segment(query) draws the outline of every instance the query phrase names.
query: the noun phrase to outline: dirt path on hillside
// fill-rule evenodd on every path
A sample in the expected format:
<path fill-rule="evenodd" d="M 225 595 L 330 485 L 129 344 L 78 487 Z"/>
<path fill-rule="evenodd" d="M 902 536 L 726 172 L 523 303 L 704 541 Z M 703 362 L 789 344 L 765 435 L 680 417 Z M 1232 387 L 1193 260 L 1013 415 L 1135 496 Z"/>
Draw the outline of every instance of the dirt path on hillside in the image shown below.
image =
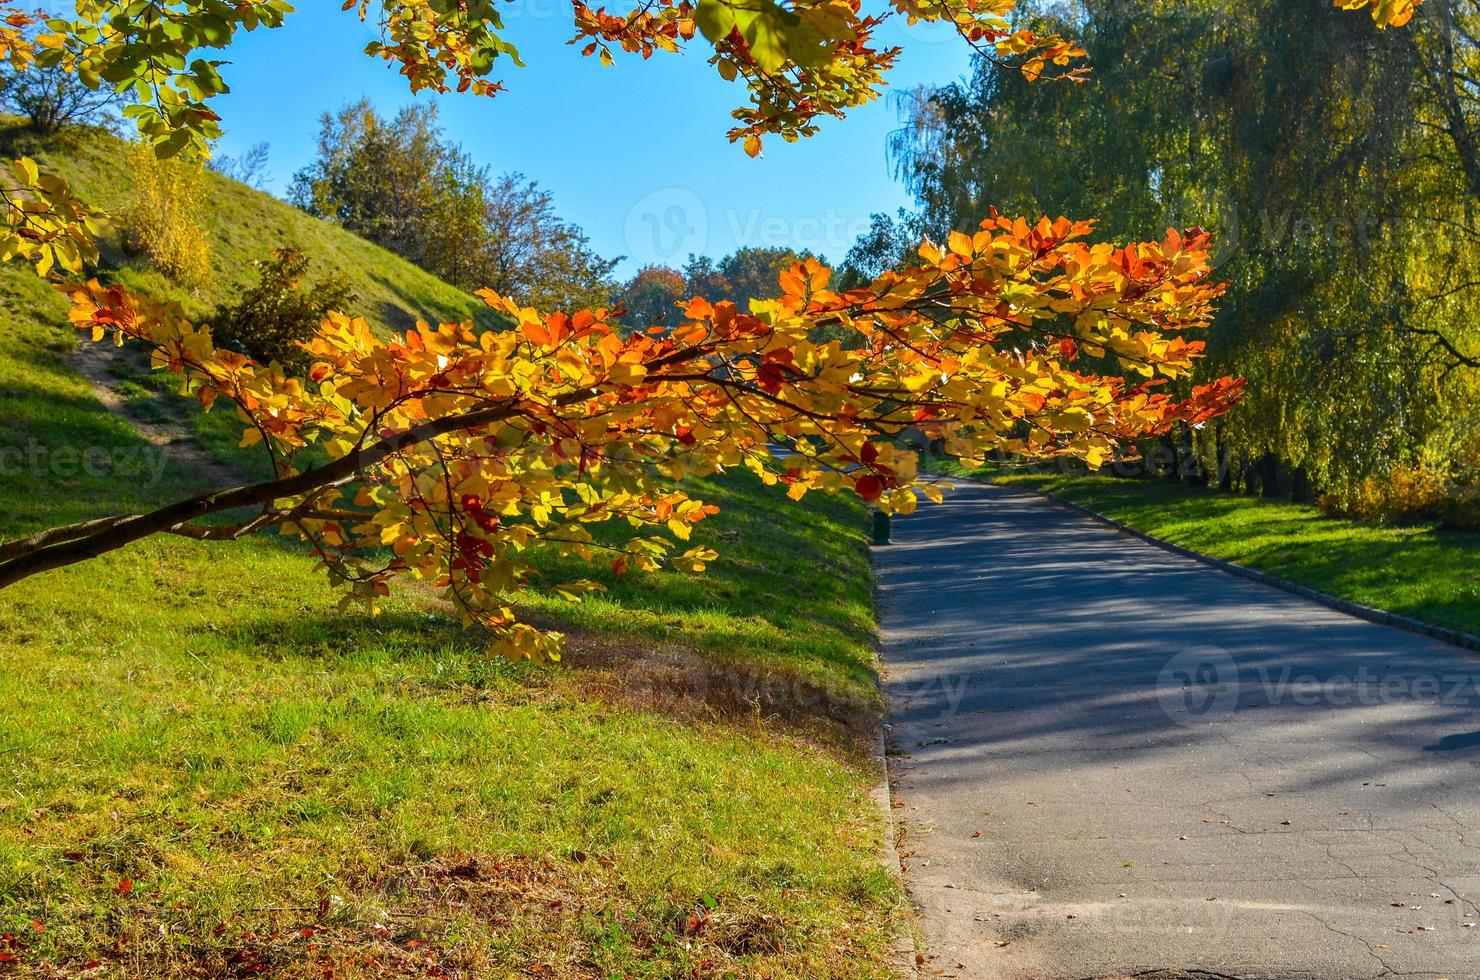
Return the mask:
<path fill-rule="evenodd" d="M 241 474 L 218 461 L 195 441 L 192 428 L 182 412 L 169 418 L 143 418 L 128 411 L 128 402 L 122 393 L 123 381 L 109 370 L 122 358 L 132 354 L 110 344 L 84 342 L 67 361 L 88 383 L 105 408 L 126 421 L 147 441 L 158 448 L 165 456 L 168 466 L 176 471 L 194 474 L 195 481 L 205 486 L 231 486 L 241 482 Z M 167 409 L 173 410 L 183 406 L 166 405 Z M 165 405 L 165 396 L 159 396 L 160 404 Z"/>

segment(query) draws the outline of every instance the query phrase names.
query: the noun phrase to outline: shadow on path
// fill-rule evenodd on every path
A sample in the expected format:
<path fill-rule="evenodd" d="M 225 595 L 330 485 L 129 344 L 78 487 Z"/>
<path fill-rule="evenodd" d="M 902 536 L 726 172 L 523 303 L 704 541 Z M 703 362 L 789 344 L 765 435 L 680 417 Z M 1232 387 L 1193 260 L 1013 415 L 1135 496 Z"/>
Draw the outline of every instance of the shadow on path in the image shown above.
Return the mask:
<path fill-rule="evenodd" d="M 1024 492 L 963 482 L 943 503 L 896 523 L 895 544 L 876 549 L 897 793 L 904 806 L 907 878 L 920 907 L 930 967 L 957 976 L 1082 978 L 1178 968 L 1241 977 L 1480 976 L 1480 786 L 1475 777 L 1480 758 L 1480 658 L 1436 641 L 1356 619 L 1162 551 Z"/>

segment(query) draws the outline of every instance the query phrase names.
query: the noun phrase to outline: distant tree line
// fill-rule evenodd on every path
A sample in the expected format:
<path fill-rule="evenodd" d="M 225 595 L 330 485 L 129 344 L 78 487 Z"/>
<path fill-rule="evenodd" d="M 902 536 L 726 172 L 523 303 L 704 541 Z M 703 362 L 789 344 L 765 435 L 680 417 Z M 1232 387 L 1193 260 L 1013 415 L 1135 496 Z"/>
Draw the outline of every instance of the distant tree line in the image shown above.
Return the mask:
<path fill-rule="evenodd" d="M 557 215 L 550 194 L 519 173 L 494 174 L 442 134 L 434 104 L 408 106 L 389 119 L 382 116 L 364 99 L 321 117 L 317 159 L 295 175 L 289 198 L 308 213 L 331 221 L 418 264 L 445 281 L 465 289 L 489 288 L 543 310 L 607 305 L 615 286 L 610 275 L 617 262 L 597 254 L 580 228 Z"/>
<path fill-rule="evenodd" d="M 678 308 L 690 297 L 701 296 L 712 302 L 728 301 L 743 305 L 750 297 L 765 298 L 780 294 L 779 275 L 796 261 L 816 257 L 808 250 L 798 251 L 783 247 L 742 247 L 719 259 L 691 254 L 682 268 L 657 265 L 644 266 L 616 291 L 615 300 L 625 308 L 624 322 L 636 329 L 658 324 L 671 325 L 677 322 Z"/>

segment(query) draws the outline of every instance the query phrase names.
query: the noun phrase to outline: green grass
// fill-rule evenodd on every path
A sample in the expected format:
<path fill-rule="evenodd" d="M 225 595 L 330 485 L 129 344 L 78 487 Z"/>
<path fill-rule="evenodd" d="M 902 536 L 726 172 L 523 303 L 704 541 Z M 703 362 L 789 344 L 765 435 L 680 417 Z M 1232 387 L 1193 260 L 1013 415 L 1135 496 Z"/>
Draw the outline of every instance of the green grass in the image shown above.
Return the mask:
<path fill-rule="evenodd" d="M 515 666 L 484 656 L 485 637 L 457 626 L 429 594 L 398 596 L 378 620 L 337 612 L 337 596 L 300 550 L 274 537 L 218 545 L 162 537 L 24 582 L 0 594 L 0 937 L 21 972 L 72 974 L 96 960 L 95 976 L 248 976 L 260 966 L 282 976 L 466 975 L 882 977 L 900 902 L 894 881 L 873 856 L 883 829 L 868 794 L 876 776 L 865 739 L 877 706 L 864 514 L 853 502 L 811 501 L 801 506 L 738 476 L 709 488 L 725 511 L 695 533 L 723 553 L 707 575 L 631 574 L 590 604 L 527 603 L 528 614 L 571 632 L 569 661 L 559 668 Z M 170 466 L 123 421 L 105 412 L 65 361 L 73 339 L 44 283 L 3 269 L 0 291 L 0 535 L 157 503 L 197 489 L 195 475 Z M 171 410 L 144 384 L 125 388 L 131 410 Z M 71 465 L 56 450 L 90 452 L 93 466 Z"/>
<path fill-rule="evenodd" d="M 1156 537 L 1208 555 L 1246 565 L 1341 598 L 1457 630 L 1480 634 L 1480 535 L 1426 524 L 1390 525 L 1359 522 L 1328 517 L 1315 507 L 1261 499 L 1165 482 L 1098 476 L 1066 476 L 997 471 L 986 475 L 995 482 L 1048 491 Z"/>

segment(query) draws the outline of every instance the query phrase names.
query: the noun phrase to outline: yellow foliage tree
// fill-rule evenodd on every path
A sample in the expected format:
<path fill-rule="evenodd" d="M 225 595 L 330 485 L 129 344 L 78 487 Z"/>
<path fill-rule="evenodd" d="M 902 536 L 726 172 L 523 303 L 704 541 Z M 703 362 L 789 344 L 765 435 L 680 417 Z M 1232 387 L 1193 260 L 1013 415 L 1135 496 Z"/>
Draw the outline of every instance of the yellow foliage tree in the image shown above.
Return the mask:
<path fill-rule="evenodd" d="M 904 273 L 886 273 L 865 289 L 828 289 L 829 272 L 814 260 L 798 263 L 779 277 L 780 296 L 740 308 L 695 297 L 675 325 L 632 333 L 613 322 L 607 310 L 545 314 L 485 292 L 486 302 L 519 323 L 517 329 L 475 335 L 470 324 L 425 325 L 385 342 L 364 321 L 334 315 L 305 346 L 314 363 L 305 378 L 218 348 L 175 310 L 98 283 L 69 287 L 73 322 L 96 340 L 140 342 L 152 350 L 155 367 L 179 374 L 205 408 L 225 399 L 246 423 L 243 446 L 264 444 L 278 475 L 263 484 L 226 488 L 148 512 L 55 529 L 0 548 L 0 587 L 158 533 L 227 539 L 274 526 L 307 540 L 333 577 L 370 607 L 404 578 L 425 580 L 443 591 L 469 620 L 493 627 L 500 651 L 516 657 L 554 657 L 560 638 L 514 622 L 508 597 L 523 588 L 550 587 L 564 596 L 593 588 L 587 581 L 538 586 L 528 551 L 537 542 L 589 561 L 609 561 L 617 574 L 666 564 L 698 572 L 715 554 L 704 547 L 675 547 L 716 510 L 690 494 L 684 479 L 744 467 L 797 499 L 814 490 L 849 491 L 889 512 L 907 513 L 936 489 L 918 480 L 914 454 L 896 437 L 920 429 L 959 456 L 981 458 L 987 451 L 1074 458 L 1099 466 L 1123 440 L 1203 423 L 1238 398 L 1239 384 L 1226 378 L 1178 401 L 1157 390 L 1165 380 L 1186 376 L 1203 345 L 1182 335 L 1206 325 L 1220 287 L 1210 281 L 1206 232 L 1117 248 L 1085 241 L 1092 226 L 1063 220 L 1032 223 L 993 216 L 973 235 L 954 233 L 944 248 L 927 243 Z M 197 524 L 207 515 L 248 509 L 236 525 Z M 301 469 L 299 455 L 310 445 L 327 455 L 329 463 Z M 1092 364 L 1115 360 L 1133 380 L 1098 372 Z M 599 523 L 618 529 L 599 540 L 590 529 Z"/>
<path fill-rule="evenodd" d="M 205 175 L 200 162 L 195 159 L 161 159 L 147 143 L 135 142 L 130 147 L 127 158 L 135 191 L 122 216 L 125 247 L 131 251 L 144 254 L 158 269 L 188 288 L 197 289 L 207 284 L 210 272 L 210 254 L 203 214 Z"/>

